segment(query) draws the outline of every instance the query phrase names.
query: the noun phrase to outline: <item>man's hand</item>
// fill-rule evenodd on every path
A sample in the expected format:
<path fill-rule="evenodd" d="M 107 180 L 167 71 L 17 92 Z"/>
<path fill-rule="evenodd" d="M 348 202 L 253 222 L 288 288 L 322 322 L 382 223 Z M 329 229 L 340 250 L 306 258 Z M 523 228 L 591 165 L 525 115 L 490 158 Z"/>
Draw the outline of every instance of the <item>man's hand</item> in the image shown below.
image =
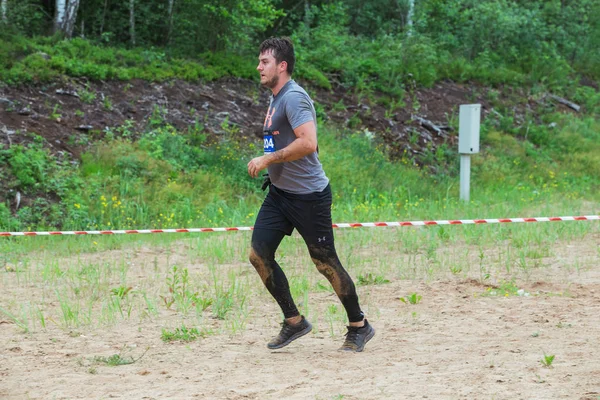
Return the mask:
<path fill-rule="evenodd" d="M 262 156 L 254 158 L 248 163 L 248 172 L 250 176 L 254 178 L 258 176 L 260 172 L 268 166 L 268 162 L 267 161 L 266 156 Z"/>
<path fill-rule="evenodd" d="M 248 172 L 250 176 L 257 177 L 261 171 L 271 164 L 289 162 L 297 160 L 318 150 L 317 144 L 316 127 L 314 121 L 309 121 L 294 129 L 294 133 L 296 138 L 292 143 L 280 150 L 252 159 L 248 164 Z"/>

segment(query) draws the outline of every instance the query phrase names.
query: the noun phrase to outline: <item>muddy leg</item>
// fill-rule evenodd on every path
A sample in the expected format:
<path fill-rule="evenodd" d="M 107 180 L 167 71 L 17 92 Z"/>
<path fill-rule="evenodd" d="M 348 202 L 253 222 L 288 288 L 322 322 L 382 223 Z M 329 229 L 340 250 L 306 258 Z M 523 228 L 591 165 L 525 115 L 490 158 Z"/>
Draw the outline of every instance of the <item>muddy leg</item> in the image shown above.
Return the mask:
<path fill-rule="evenodd" d="M 252 247 L 250 253 L 249 260 L 258 273 L 266 288 L 277 302 L 281 309 L 286 319 L 292 318 L 300 315 L 290 293 L 289 284 L 287 278 L 279 265 L 275 260 L 275 252 L 284 236 L 284 232 L 258 229 L 253 232 L 252 241 Z"/>
<path fill-rule="evenodd" d="M 335 249 L 334 245 L 322 246 L 309 245 L 309 250 L 311 257 L 319 272 L 327 278 L 343 305 L 348 315 L 349 322 L 354 323 L 362 321 L 365 315 L 361 311 L 355 286 L 351 278 L 340 262 Z"/>

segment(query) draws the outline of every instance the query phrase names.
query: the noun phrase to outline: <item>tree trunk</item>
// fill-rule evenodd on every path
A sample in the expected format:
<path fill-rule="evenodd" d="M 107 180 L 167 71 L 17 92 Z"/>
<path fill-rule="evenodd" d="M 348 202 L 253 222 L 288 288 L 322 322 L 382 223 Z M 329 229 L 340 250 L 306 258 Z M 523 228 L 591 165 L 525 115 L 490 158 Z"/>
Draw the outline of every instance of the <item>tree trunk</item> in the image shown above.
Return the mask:
<path fill-rule="evenodd" d="M 135 0 L 130 0 L 130 33 L 131 43 L 134 47 L 136 43 L 135 40 Z"/>
<path fill-rule="evenodd" d="M 54 32 L 62 32 L 67 38 L 71 38 L 77 18 L 77 14 L 80 2 L 80 0 L 56 0 L 56 10 L 54 24 Z"/>
<path fill-rule="evenodd" d="M 407 18 L 407 35 L 410 36 L 412 35 L 413 27 L 413 18 L 414 12 L 415 0 L 409 0 L 409 8 Z"/>
<path fill-rule="evenodd" d="M 81 38 L 85 38 L 85 18 L 81 18 L 80 31 L 79 35 L 80 35 Z M 80 4 L 80 9 L 82 13 L 83 14 L 85 15 L 83 7 L 84 7 L 84 4 Z"/>
<path fill-rule="evenodd" d="M 310 4 L 309 0 L 306 0 L 305 2 L 304 9 L 305 7 L 304 18 L 304 23 L 307 29 L 310 28 L 311 19 L 310 14 Z"/>
<path fill-rule="evenodd" d="M 168 16 L 169 20 L 168 25 L 167 40 L 167 44 L 170 44 L 172 36 L 173 24 L 173 12 L 174 4 L 175 0 L 168 0 Z"/>
<path fill-rule="evenodd" d="M 105 0 L 104 5 L 101 24 L 100 29 L 100 34 L 102 37 L 102 33 L 104 32 L 104 26 L 106 17 L 106 13 L 108 4 L 108 0 Z"/>
<path fill-rule="evenodd" d="M 56 8 L 54 24 L 54 32 L 58 32 L 63 30 L 64 21 L 66 12 L 66 4 L 67 0 L 56 0 Z"/>
<path fill-rule="evenodd" d="M 2 22 L 6 24 L 8 23 L 7 14 L 7 0 L 2 0 L 0 5 L 2 17 Z"/>
<path fill-rule="evenodd" d="M 65 17 L 63 30 L 65 33 L 66 37 L 71 38 L 72 36 L 75 25 L 77 18 L 77 14 L 80 2 L 80 0 L 69 0 L 66 9 L 66 13 Z"/>

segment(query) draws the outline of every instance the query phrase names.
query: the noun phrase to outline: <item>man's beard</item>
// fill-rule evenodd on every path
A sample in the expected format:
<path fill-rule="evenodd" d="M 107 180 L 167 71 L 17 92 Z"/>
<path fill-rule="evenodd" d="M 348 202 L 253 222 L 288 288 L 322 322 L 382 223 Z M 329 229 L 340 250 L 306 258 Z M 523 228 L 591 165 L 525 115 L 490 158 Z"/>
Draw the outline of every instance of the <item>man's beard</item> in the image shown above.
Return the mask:
<path fill-rule="evenodd" d="M 279 81 L 279 77 L 280 76 L 276 75 L 269 80 L 264 83 L 263 86 L 265 86 L 271 89 L 272 89 L 277 86 L 277 85 Z"/>

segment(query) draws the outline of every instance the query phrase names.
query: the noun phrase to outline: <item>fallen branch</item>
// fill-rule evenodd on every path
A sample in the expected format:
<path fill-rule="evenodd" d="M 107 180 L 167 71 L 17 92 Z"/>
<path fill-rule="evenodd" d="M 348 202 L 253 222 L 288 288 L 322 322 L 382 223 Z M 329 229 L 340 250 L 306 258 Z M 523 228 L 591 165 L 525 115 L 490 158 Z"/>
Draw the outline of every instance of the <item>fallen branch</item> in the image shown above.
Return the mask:
<path fill-rule="evenodd" d="M 14 102 L 6 98 L 0 98 L 0 104 L 7 104 L 9 106 L 13 106 Z"/>
<path fill-rule="evenodd" d="M 93 127 L 92 125 L 80 125 L 75 128 L 76 130 L 87 132 L 94 128 Z"/>
<path fill-rule="evenodd" d="M 551 94 L 550 97 L 560 103 L 576 111 L 577 112 L 579 112 L 581 108 L 582 107 L 570 101 L 558 96 Z"/>
<path fill-rule="evenodd" d="M 62 89 L 57 89 L 56 92 L 56 94 L 72 96 L 77 98 L 81 98 L 80 97 L 77 92 L 73 91 L 66 90 Z"/>
<path fill-rule="evenodd" d="M 445 134 L 444 130 L 446 130 L 450 128 L 446 126 L 439 126 L 430 121 L 423 118 L 419 116 L 413 115 L 410 117 L 414 120 L 418 121 L 421 125 L 428 129 L 433 131 L 439 135 L 437 136 L 445 136 Z"/>

